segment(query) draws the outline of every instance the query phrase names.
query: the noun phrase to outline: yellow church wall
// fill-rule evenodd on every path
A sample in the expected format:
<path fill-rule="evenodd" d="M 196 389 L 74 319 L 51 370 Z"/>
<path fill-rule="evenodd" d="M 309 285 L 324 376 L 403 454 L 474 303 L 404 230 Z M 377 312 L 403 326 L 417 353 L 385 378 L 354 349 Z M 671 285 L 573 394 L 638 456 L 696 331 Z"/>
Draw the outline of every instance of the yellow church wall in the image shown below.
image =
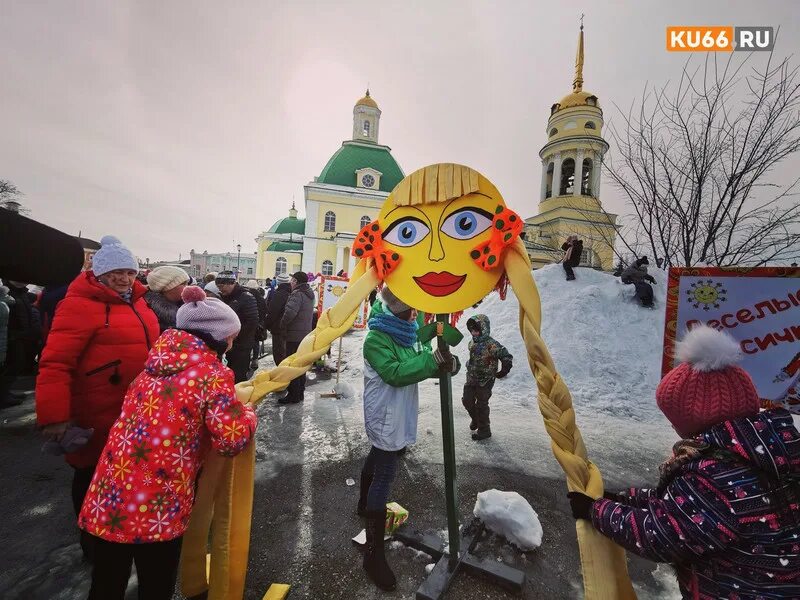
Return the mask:
<path fill-rule="evenodd" d="M 334 269 L 334 274 L 336 273 L 337 257 L 337 246 L 335 242 L 322 240 L 318 242 L 316 249 L 316 261 L 314 267 L 314 272 L 318 273 L 322 271 L 322 264 L 325 260 L 329 260 L 332 262 Z"/>
<path fill-rule="evenodd" d="M 290 274 L 300 270 L 302 258 L 300 254 L 291 252 L 284 252 L 262 251 L 260 245 L 256 270 L 256 279 L 263 279 L 275 277 L 277 259 L 281 257 L 287 260 L 287 273 Z"/>
<path fill-rule="evenodd" d="M 347 232 L 355 234 L 361 230 L 361 216 L 367 216 L 372 220 L 378 217 L 383 198 L 378 198 L 374 200 L 355 197 L 344 198 L 340 196 L 318 193 L 309 193 L 308 200 L 312 200 L 318 203 L 317 224 L 316 236 L 323 238 L 331 236 L 335 232 Z M 334 232 L 325 231 L 325 214 L 331 210 L 336 216 L 336 224 Z"/>

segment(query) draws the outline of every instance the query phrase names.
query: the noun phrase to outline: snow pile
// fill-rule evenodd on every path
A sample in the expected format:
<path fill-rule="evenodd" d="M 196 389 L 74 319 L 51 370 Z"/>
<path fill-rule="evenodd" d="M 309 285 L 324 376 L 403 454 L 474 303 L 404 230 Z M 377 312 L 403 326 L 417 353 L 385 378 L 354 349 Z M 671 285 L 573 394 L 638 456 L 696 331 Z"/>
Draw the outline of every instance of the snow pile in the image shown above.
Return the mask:
<path fill-rule="evenodd" d="M 355 398 L 356 393 L 352 385 L 344 381 L 340 381 L 339 383 L 334 386 L 334 392 L 342 398 Z"/>
<path fill-rule="evenodd" d="M 655 278 L 655 310 L 643 308 L 632 300 L 634 288 L 609 274 L 586 268 L 576 268 L 576 280 L 567 282 L 561 265 L 555 264 L 532 272 L 540 294 L 542 309 L 542 334 L 560 374 L 569 387 L 577 412 L 587 414 L 600 412 L 628 419 L 647 421 L 662 418 L 656 406 L 654 396 L 660 377 L 666 289 L 666 273 L 655 268 L 651 273 Z M 465 312 L 459 328 L 465 332 L 467 319 L 475 314 L 486 314 L 491 322 L 491 335 L 514 355 L 514 367 L 504 384 L 495 387 L 496 396 L 502 390 L 503 399 L 524 406 L 535 403 L 537 394 L 527 362 L 525 349 L 518 327 L 518 302 L 510 289 L 506 302 L 493 292 L 479 307 Z M 461 343 L 457 350 L 463 363 L 468 357 L 467 343 Z"/>
<path fill-rule="evenodd" d="M 489 529 L 505 538 L 523 551 L 533 550 L 541 545 L 543 531 L 537 514 L 526 500 L 516 492 L 506 492 L 492 489 L 478 494 L 473 516 L 481 519 Z"/>

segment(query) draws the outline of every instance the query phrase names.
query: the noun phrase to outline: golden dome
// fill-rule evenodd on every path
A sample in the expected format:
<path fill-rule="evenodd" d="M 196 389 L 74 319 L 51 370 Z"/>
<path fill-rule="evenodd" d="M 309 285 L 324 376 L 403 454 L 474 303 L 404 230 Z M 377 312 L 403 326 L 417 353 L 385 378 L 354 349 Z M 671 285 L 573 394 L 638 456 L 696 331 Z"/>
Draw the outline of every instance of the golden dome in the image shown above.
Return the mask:
<path fill-rule="evenodd" d="M 367 106 L 373 108 L 378 109 L 377 103 L 371 98 L 370 93 L 368 88 L 366 91 L 366 95 L 360 99 L 356 102 L 356 106 Z"/>
<path fill-rule="evenodd" d="M 597 98 L 593 93 L 585 91 L 580 91 L 571 93 L 562 98 L 558 103 L 561 109 L 580 106 L 600 106 Z M 590 104 L 588 100 L 589 98 L 593 98 L 594 104 Z"/>

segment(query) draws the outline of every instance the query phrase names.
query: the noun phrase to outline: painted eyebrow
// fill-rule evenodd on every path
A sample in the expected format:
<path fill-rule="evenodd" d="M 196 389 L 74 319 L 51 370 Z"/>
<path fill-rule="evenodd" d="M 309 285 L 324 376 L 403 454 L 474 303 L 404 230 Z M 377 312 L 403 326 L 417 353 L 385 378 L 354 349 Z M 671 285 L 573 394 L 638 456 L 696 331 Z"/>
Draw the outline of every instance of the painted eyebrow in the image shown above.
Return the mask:
<path fill-rule="evenodd" d="M 382 235 L 385 239 L 385 236 L 400 224 L 409 221 L 413 221 L 417 222 L 430 229 L 429 225 L 423 221 L 423 220 L 413 216 L 407 216 L 398 219 L 393 222 L 383 231 Z"/>

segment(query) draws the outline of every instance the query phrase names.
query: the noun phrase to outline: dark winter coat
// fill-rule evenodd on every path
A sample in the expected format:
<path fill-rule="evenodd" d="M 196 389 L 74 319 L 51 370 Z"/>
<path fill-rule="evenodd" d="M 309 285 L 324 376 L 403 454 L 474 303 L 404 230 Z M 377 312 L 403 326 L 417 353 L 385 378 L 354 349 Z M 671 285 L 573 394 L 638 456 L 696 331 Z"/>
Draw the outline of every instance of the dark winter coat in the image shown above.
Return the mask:
<path fill-rule="evenodd" d="M 8 344 L 8 325 L 11 305 L 15 303 L 14 299 L 4 293 L 0 298 L 0 366 L 5 363 Z"/>
<path fill-rule="evenodd" d="M 684 462 L 678 461 L 657 489 L 631 489 L 623 494 L 623 503 L 600 498 L 592 507 L 592 521 L 596 529 L 630 551 L 653 561 L 671 563 L 675 568 L 684 598 L 800 598 L 800 446 L 800 437 L 788 411 L 777 409 L 764 412 L 755 417 L 726 422 L 713 427 L 697 438 L 707 446 Z"/>
<path fill-rule="evenodd" d="M 20 341 L 34 343 L 38 343 L 41 337 L 41 318 L 38 311 L 33 302 L 26 287 L 19 287 L 9 284 L 9 295 L 15 302 L 11 308 L 8 327 L 9 343 Z"/>
<path fill-rule="evenodd" d="M 271 333 L 276 334 L 279 330 L 280 323 L 291 291 L 291 283 L 285 283 L 280 285 L 270 294 L 267 306 L 267 313 L 266 324 L 267 328 Z"/>
<path fill-rule="evenodd" d="M 259 318 L 257 305 L 254 297 L 245 288 L 237 283 L 231 293 L 228 297 L 223 296 L 222 300 L 232 308 L 240 319 L 241 327 L 240 333 L 235 340 L 229 353 L 235 354 L 240 353 L 250 353 L 255 343 L 255 337 Z"/>
<path fill-rule="evenodd" d="M 267 304 L 264 296 L 263 290 L 257 289 L 246 288 L 249 293 L 253 296 L 256 302 L 258 313 L 257 339 L 260 341 L 266 340 L 266 324 Z"/>
<path fill-rule="evenodd" d="M 564 259 L 563 263 L 568 266 L 573 267 L 577 267 L 580 263 L 583 247 L 583 243 L 581 240 L 577 240 L 571 243 L 565 242 L 562 246 L 562 250 L 566 251 L 570 254 Z"/>
<path fill-rule="evenodd" d="M 212 449 L 223 456 L 233 456 L 241 452 L 249 443 L 256 428 L 256 416 L 251 407 L 242 405 L 236 396 L 231 370 L 223 366 L 216 354 L 199 338 L 184 331 L 172 329 L 157 340 L 147 359 L 146 366 L 127 391 L 121 412 L 112 429 L 82 506 L 78 522 L 81 529 L 108 541 L 119 543 L 145 543 L 162 542 L 182 536 L 187 528 L 194 501 L 196 479 L 208 451 Z"/>
<path fill-rule="evenodd" d="M 633 284 L 644 281 L 655 282 L 654 278 L 648 274 L 647 267 L 643 265 L 638 266 L 634 263 L 625 269 L 620 276 L 622 283 L 629 284 Z"/>
<path fill-rule="evenodd" d="M 175 303 L 170 301 L 161 293 L 150 290 L 145 294 L 145 300 L 156 315 L 158 319 L 161 334 L 167 329 L 176 327 L 176 321 L 177 311 L 182 303 Z"/>
<path fill-rule="evenodd" d="M 470 318 L 467 324 L 469 328 L 477 326 L 481 333 L 477 338 L 472 338 L 468 345 L 470 353 L 467 368 L 466 385 L 484 386 L 494 382 L 495 378 L 498 374 L 498 361 L 501 366 L 501 373 L 504 377 L 512 368 L 513 357 L 505 347 L 490 337 L 490 321 L 486 315 L 479 314 Z"/>
<path fill-rule="evenodd" d="M 143 298 L 146 288 L 136 281 L 133 285 L 131 303 L 127 302 L 118 294 L 98 281 L 90 270 L 80 274 L 70 286 L 64 300 L 59 304 L 48 339 L 40 360 L 35 395 L 38 425 L 45 425 L 70 421 L 81 427 L 95 430 L 88 444 L 78 452 L 65 456 L 68 462 L 75 467 L 90 467 L 97 462 L 111 426 L 119 415 L 127 387 L 143 369 L 149 349 L 159 336 L 158 320 Z"/>
<path fill-rule="evenodd" d="M 46 343 L 55 314 L 57 306 L 66 295 L 68 289 L 68 285 L 63 285 L 59 286 L 48 286 L 43 289 L 39 301 L 39 309 L 41 314 L 42 332 L 42 342 Z"/>
<path fill-rule="evenodd" d="M 312 324 L 314 309 L 314 295 L 309 285 L 305 283 L 297 286 L 289 296 L 280 323 L 279 330 L 285 333 L 285 342 L 294 343 L 300 342 L 306 335 L 312 331 Z"/>

